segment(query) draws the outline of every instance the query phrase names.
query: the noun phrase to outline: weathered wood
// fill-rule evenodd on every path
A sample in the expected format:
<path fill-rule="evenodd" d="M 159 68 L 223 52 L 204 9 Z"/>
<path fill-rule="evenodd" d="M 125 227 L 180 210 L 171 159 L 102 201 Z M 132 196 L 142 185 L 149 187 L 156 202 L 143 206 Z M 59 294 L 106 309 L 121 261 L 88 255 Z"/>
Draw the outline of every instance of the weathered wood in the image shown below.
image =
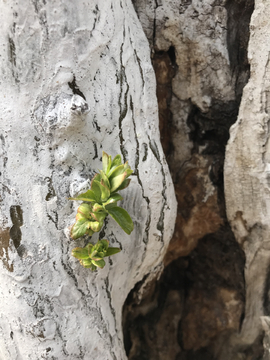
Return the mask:
<path fill-rule="evenodd" d="M 234 345 L 240 347 L 251 345 L 262 336 L 264 329 L 268 337 L 269 329 L 270 302 L 269 293 L 269 274 L 270 254 L 269 239 L 270 233 L 269 222 L 270 218 L 269 165 L 270 158 L 269 137 L 269 95 L 270 75 L 269 58 L 270 44 L 269 40 L 270 32 L 269 18 L 270 14 L 270 5 L 268 1 L 257 0 L 255 4 L 255 10 L 252 16 L 250 28 L 250 39 L 248 53 L 251 69 L 249 82 L 244 89 L 237 122 L 231 127 L 230 138 L 226 151 L 225 172 L 225 188 L 227 215 L 237 240 L 244 249 L 246 256 L 245 276 L 246 282 L 246 301 L 245 316 L 239 338 L 234 340 Z"/>
<path fill-rule="evenodd" d="M 0 36 L 1 52 L 1 183 L 0 254 L 2 266 L 1 275 L 0 358 L 5 360 L 26 359 L 126 359 L 122 341 L 121 316 L 123 303 L 132 287 L 147 274 L 158 271 L 174 227 L 176 204 L 172 183 L 159 141 L 155 79 L 150 60 L 148 44 L 130 1 L 52 1 L 25 1 L 2 3 L 0 16 L 2 29 Z M 66 199 L 89 185 L 89 179 L 101 165 L 102 150 L 114 155 L 120 152 L 135 170 L 130 187 L 124 193 L 123 205 L 130 213 L 136 227 L 130 237 L 120 230 L 112 219 L 108 220 L 100 236 L 108 238 L 111 244 L 122 247 L 122 252 L 111 258 L 103 270 L 92 273 L 80 266 L 70 253 L 75 244 L 84 244 L 84 240 L 74 243 L 68 235 L 76 213 L 76 205 Z"/>

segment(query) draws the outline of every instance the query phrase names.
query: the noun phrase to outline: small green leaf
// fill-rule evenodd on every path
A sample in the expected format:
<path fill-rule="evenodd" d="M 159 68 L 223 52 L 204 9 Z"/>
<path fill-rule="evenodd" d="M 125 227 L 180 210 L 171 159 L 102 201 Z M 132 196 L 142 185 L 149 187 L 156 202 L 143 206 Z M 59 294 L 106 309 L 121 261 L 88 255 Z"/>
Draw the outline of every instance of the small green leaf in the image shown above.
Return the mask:
<path fill-rule="evenodd" d="M 115 202 L 111 203 L 105 206 L 105 210 L 108 211 L 108 209 L 112 208 L 117 206 L 117 204 L 118 203 Z"/>
<path fill-rule="evenodd" d="M 111 161 L 110 157 L 107 153 L 103 151 L 102 158 L 103 170 L 105 174 L 106 174 L 109 169 L 110 169 L 111 165 Z"/>
<path fill-rule="evenodd" d="M 107 251 L 105 257 L 113 255 L 121 251 L 121 249 L 119 248 L 109 247 Z"/>
<path fill-rule="evenodd" d="M 118 189 L 116 190 L 118 191 L 122 190 L 128 187 L 131 181 L 131 179 L 125 179 Z"/>
<path fill-rule="evenodd" d="M 106 264 L 104 260 L 102 259 L 98 261 L 92 260 L 92 263 L 96 266 L 100 268 L 103 268 L 105 265 Z"/>
<path fill-rule="evenodd" d="M 119 155 L 116 155 L 112 162 L 111 167 L 111 168 L 117 166 L 119 166 L 122 162 L 121 155 L 117 154 Z"/>
<path fill-rule="evenodd" d="M 97 202 L 101 202 L 101 192 L 100 188 L 98 184 L 99 184 L 99 180 L 100 174 L 96 174 L 91 183 L 91 188 L 95 195 L 96 201 Z M 96 179 L 98 180 L 95 180 Z"/>
<path fill-rule="evenodd" d="M 91 257 L 92 260 L 97 261 L 101 260 L 104 256 L 103 254 L 103 256 L 98 253 Z"/>
<path fill-rule="evenodd" d="M 107 239 L 103 239 L 98 242 L 98 243 L 102 245 L 103 248 L 107 250 L 109 245 L 109 241 Z"/>
<path fill-rule="evenodd" d="M 110 189 L 110 183 L 107 177 L 103 171 L 101 170 L 100 169 L 100 173 L 103 180 L 106 186 Z"/>
<path fill-rule="evenodd" d="M 90 228 L 95 232 L 101 231 L 100 230 L 103 225 L 103 222 L 93 221 L 92 221 L 90 225 Z"/>
<path fill-rule="evenodd" d="M 91 219 L 88 219 L 83 215 L 81 213 L 77 213 L 75 219 L 76 217 L 76 221 L 81 220 L 85 220 L 83 221 L 89 220 Z"/>
<path fill-rule="evenodd" d="M 114 193 L 114 194 L 110 196 L 110 198 L 102 205 L 105 206 L 106 206 L 112 203 L 116 203 L 116 202 L 121 200 L 123 199 L 122 196 L 117 193 Z"/>
<path fill-rule="evenodd" d="M 90 228 L 91 224 L 91 222 L 86 219 L 83 219 L 76 221 L 76 223 L 72 226 L 71 231 L 71 236 L 74 240 L 77 239 L 82 236 L 85 235 L 86 231 Z"/>
<path fill-rule="evenodd" d="M 103 221 L 107 215 L 107 213 L 105 212 L 92 212 L 91 215 L 95 220 L 99 222 L 103 222 Z"/>
<path fill-rule="evenodd" d="M 115 177 L 111 179 L 111 192 L 113 192 L 117 190 L 121 185 L 127 176 L 127 174 L 125 171 L 124 173 Z"/>
<path fill-rule="evenodd" d="M 127 174 L 127 177 L 129 177 L 133 172 L 134 171 L 129 168 L 125 170 Z"/>
<path fill-rule="evenodd" d="M 111 208 L 107 209 L 109 214 L 111 215 L 113 219 L 117 222 L 126 233 L 129 234 L 133 231 L 134 227 L 134 225 L 130 216 L 127 212 L 127 211 L 122 208 L 116 206 L 116 207 Z"/>
<path fill-rule="evenodd" d="M 101 182 L 94 181 L 93 184 L 96 183 L 99 187 L 101 194 L 101 201 L 104 202 L 108 200 L 106 199 L 108 199 L 110 195 L 110 191 L 106 185 L 105 184 L 102 178 L 101 181 Z"/>
<path fill-rule="evenodd" d="M 69 200 L 86 201 L 91 202 L 95 202 L 97 201 L 95 195 L 94 191 L 90 190 L 86 191 L 86 192 L 81 194 L 76 197 L 72 198 L 69 198 Z"/>
<path fill-rule="evenodd" d="M 124 167 L 125 171 L 127 169 L 130 169 L 130 167 L 128 163 L 128 162 L 129 161 L 125 162 Z"/>
<path fill-rule="evenodd" d="M 89 257 L 88 248 L 85 248 L 77 247 L 72 250 L 72 256 L 73 256 L 78 259 L 88 259 Z"/>
<path fill-rule="evenodd" d="M 104 211 L 104 210 L 103 206 L 97 203 L 96 202 L 93 206 L 93 212 L 95 212 Z"/>
<path fill-rule="evenodd" d="M 82 203 L 78 208 L 77 212 L 86 218 L 91 219 L 91 215 L 90 212 L 92 211 L 92 207 L 91 205 L 86 203 Z"/>
<path fill-rule="evenodd" d="M 81 265 L 82 265 L 86 268 L 91 268 L 92 266 L 92 261 L 89 257 L 88 259 L 81 259 L 80 261 Z"/>
<path fill-rule="evenodd" d="M 125 169 L 124 170 L 124 165 L 122 165 L 124 164 L 120 165 L 116 167 L 112 168 L 108 174 L 108 178 L 111 179 L 114 177 L 115 177 L 123 173 Z"/>
<path fill-rule="evenodd" d="M 100 182 L 101 180 L 101 175 L 98 173 L 96 173 L 91 181 L 91 188 L 92 186 L 93 181 L 97 181 Z"/>

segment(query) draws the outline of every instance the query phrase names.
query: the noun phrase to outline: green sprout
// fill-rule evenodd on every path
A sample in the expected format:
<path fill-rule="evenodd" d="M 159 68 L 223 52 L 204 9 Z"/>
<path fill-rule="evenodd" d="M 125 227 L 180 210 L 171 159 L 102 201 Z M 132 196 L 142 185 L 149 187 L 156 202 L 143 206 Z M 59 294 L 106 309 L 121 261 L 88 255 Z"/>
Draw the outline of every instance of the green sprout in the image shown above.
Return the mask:
<path fill-rule="evenodd" d="M 94 232 L 99 232 L 104 224 L 104 220 L 108 214 L 114 219 L 128 235 L 134 230 L 134 225 L 130 216 L 127 211 L 117 205 L 117 202 L 123 199 L 117 192 L 126 188 L 129 184 L 131 180 L 128 178 L 133 172 L 127 162 L 122 165 L 122 160 L 120 155 L 116 155 L 113 160 L 107 153 L 103 152 L 102 158 L 103 170 L 99 170 L 99 174 L 95 175 L 91 182 L 91 188 L 85 192 L 73 198 L 68 199 L 73 200 L 84 201 L 77 210 L 76 221 L 71 230 L 71 237 L 75 240 L 85 235 L 92 236 Z M 89 244 L 84 248 L 76 248 L 72 251 L 72 255 L 78 258 L 84 267 L 88 267 L 94 270 L 98 267 L 103 268 L 105 264 L 103 257 L 112 255 L 120 251 L 120 249 L 106 247 L 107 254 L 96 258 L 93 254 L 93 248 L 98 245 L 100 247 L 102 242 L 104 248 L 106 240 L 101 240 L 95 245 Z M 87 256 L 85 259 L 77 256 Z M 103 254 L 102 250 L 99 254 Z"/>
<path fill-rule="evenodd" d="M 94 245 L 90 243 L 85 246 L 84 248 L 78 247 L 73 249 L 72 251 L 72 255 L 78 259 L 80 260 L 81 265 L 92 270 L 96 270 L 97 267 L 102 268 L 105 266 L 105 262 L 103 258 L 117 253 L 121 251 L 119 248 L 109 247 L 109 241 L 105 239 L 99 241 Z"/>

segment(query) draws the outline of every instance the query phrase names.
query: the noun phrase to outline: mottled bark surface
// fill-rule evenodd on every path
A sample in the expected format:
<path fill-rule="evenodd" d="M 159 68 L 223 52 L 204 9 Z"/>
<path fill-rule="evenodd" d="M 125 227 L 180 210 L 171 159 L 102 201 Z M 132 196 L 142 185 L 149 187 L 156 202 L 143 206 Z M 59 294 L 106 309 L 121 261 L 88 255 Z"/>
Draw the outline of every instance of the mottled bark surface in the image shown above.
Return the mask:
<path fill-rule="evenodd" d="M 248 254 L 231 225 L 231 215 L 227 218 L 225 202 L 223 171 L 226 146 L 230 136 L 229 129 L 237 120 L 240 103 L 250 102 L 247 97 L 242 98 L 243 87 L 247 84 L 250 74 L 250 67 L 247 54 L 250 18 L 254 9 L 254 1 L 219 0 L 189 1 L 153 1 L 135 0 L 134 5 L 152 49 L 152 60 L 157 79 L 157 95 L 159 103 L 161 138 L 174 181 L 178 203 L 178 211 L 175 232 L 165 258 L 166 267 L 162 276 L 145 294 L 143 300 L 136 298 L 137 287 L 130 295 L 127 302 L 125 330 L 127 351 L 130 359 L 216 360 L 259 359 L 263 356 L 262 329 L 259 316 L 249 306 L 249 287 L 255 302 L 254 279 L 261 275 L 261 291 L 267 292 L 266 272 L 257 265 L 257 272 L 252 281 L 245 273 L 245 258 Z M 236 204 L 244 195 L 247 207 L 252 208 L 252 203 L 248 201 L 250 189 L 246 186 L 238 188 L 239 179 L 230 175 L 231 179 L 226 191 L 229 195 L 228 199 Z M 236 145 L 229 153 L 228 167 L 233 173 L 238 151 Z M 245 232 L 245 220 L 240 212 L 234 211 L 235 220 L 239 219 L 239 228 Z M 252 335 L 249 341 L 242 339 L 247 320 Z M 259 15 L 254 27 L 260 34 Z M 258 1 L 257 7 L 263 11 L 264 2 Z M 262 308 L 262 301 L 257 301 L 256 308 Z M 266 43 L 266 29 L 264 37 L 258 43 Z M 238 131 L 239 137 L 246 131 L 242 128 Z M 257 330 L 253 330 L 252 320 L 255 315 L 254 325 Z M 267 329 L 267 318 L 262 325 Z M 249 135 L 245 135 L 245 140 L 249 142 Z M 231 205 L 227 200 L 227 211 Z M 263 303 L 268 304 L 267 298 Z"/>
<path fill-rule="evenodd" d="M 162 267 L 161 263 L 174 227 L 176 205 L 173 187 L 159 140 L 155 76 L 151 65 L 149 47 L 131 2 L 127 1 L 51 1 L 25 0 L 2 3 L 0 16 L 2 29 L 0 36 L 1 50 L 0 74 L 1 80 L 1 120 L 0 124 L 1 178 L 0 258 L 1 264 L 0 358 L 4 360 L 47 359 L 111 359 L 118 360 L 126 358 L 122 340 L 122 306 L 130 290 L 147 274 L 156 274 Z M 122 205 L 130 213 L 136 227 L 131 236 L 126 235 L 111 218 L 98 236 L 107 238 L 112 245 L 121 247 L 123 251 L 109 261 L 104 269 L 93 273 L 88 269 L 84 269 L 70 253 L 73 247 L 87 243 L 91 239 L 85 238 L 76 243 L 69 238 L 69 228 L 74 222 L 77 204 L 66 199 L 89 186 L 89 180 L 101 166 L 102 149 L 114 156 L 119 152 L 134 170 L 130 187 L 126 190 Z"/>
<path fill-rule="evenodd" d="M 253 342 L 265 332 L 265 344 L 267 348 L 264 359 L 269 359 L 269 265 L 270 261 L 269 242 L 269 221 L 270 217 L 269 210 L 269 149 L 269 87 L 270 83 L 269 66 L 269 54 L 270 48 L 269 41 L 270 27 L 269 23 L 270 9 L 269 1 L 257 1 L 250 25 L 250 38 L 248 56 L 251 68 L 249 82 L 244 91 L 237 122 L 231 129 L 229 142 L 226 149 L 225 176 L 225 187 L 227 214 L 237 240 L 244 250 L 246 255 L 245 277 L 246 281 L 246 298 L 245 317 L 237 345 L 242 347 Z"/>

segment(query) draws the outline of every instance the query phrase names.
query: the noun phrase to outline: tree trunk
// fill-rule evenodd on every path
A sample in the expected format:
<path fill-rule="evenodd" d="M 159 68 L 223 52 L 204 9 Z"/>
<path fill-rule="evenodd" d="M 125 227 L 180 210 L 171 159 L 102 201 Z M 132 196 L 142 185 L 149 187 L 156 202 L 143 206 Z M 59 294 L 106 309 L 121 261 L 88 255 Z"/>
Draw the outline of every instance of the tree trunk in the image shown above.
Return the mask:
<path fill-rule="evenodd" d="M 145 275 L 157 274 L 162 268 L 161 263 L 173 231 L 176 209 L 174 190 L 159 140 L 155 77 L 150 61 L 149 47 L 130 1 L 112 0 L 103 2 L 92 0 L 87 2 L 26 0 L 1 4 L 1 137 L 1 210 L 0 255 L 2 263 L 1 284 L 0 358 L 5 360 L 26 359 L 126 359 L 122 338 L 122 307 L 129 292 Z M 77 204 L 66 199 L 89 186 L 89 180 L 101 166 L 102 149 L 115 156 L 118 152 L 135 169 L 131 184 L 125 192 L 122 206 L 131 214 L 135 227 L 131 236 L 126 235 L 112 220 L 107 221 L 99 238 L 107 238 L 112 245 L 121 247 L 122 251 L 111 259 L 103 270 L 93 272 L 82 267 L 70 254 L 73 247 L 85 244 L 89 239 L 75 242 L 69 238 L 69 228 L 74 222 Z"/>
<path fill-rule="evenodd" d="M 269 359 L 270 343 L 270 276 L 268 240 L 269 234 L 269 127 L 269 26 L 270 6 L 266 0 L 186 0 L 179 1 L 160 0 L 133 0 L 137 12 L 152 50 L 152 61 L 156 72 L 160 125 L 163 130 L 162 141 L 175 185 L 178 204 L 176 229 L 165 258 L 166 267 L 159 281 L 155 282 L 141 303 L 127 300 L 126 335 L 130 360 L 237 360 L 261 359 L 265 348 L 264 359 Z"/>
<path fill-rule="evenodd" d="M 270 158 L 269 135 L 269 86 L 270 74 L 269 55 L 270 47 L 269 42 L 270 26 L 269 22 L 270 12 L 270 3 L 265 1 L 256 1 L 255 11 L 252 16 L 250 28 L 251 33 L 248 51 L 249 62 L 251 67 L 250 78 L 244 90 L 237 121 L 230 131 L 230 139 L 226 149 L 225 174 L 225 188 L 227 215 L 237 240 L 245 251 L 246 257 L 245 275 L 246 285 L 246 295 L 245 316 L 239 337 L 234 340 L 234 347 L 238 348 L 250 346 L 265 333 L 265 342 L 266 350 L 264 359 L 269 359 L 269 340 L 270 328 L 269 324 L 270 308 L 270 298 L 269 294 L 270 284 L 270 249 L 269 244 L 270 228 L 269 224 L 270 216 L 269 168 Z"/>

